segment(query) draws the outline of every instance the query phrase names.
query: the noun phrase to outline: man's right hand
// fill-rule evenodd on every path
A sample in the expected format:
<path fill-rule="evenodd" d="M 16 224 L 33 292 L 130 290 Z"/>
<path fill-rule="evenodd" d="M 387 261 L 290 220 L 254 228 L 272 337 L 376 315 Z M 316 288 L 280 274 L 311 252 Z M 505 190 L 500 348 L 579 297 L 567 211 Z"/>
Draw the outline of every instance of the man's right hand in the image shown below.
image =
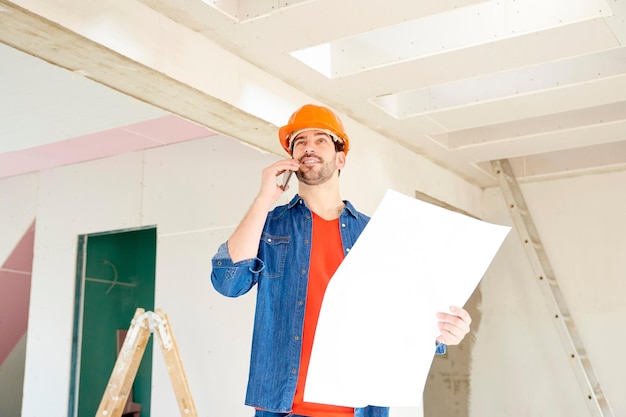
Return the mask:
<path fill-rule="evenodd" d="M 300 163 L 294 159 L 285 159 L 276 162 L 264 169 L 262 173 L 261 186 L 257 199 L 261 199 L 263 201 L 268 202 L 270 207 L 276 202 L 284 191 L 289 188 L 288 186 L 283 190 L 282 185 L 282 181 L 277 182 L 277 178 L 287 171 L 298 171 Z"/>
<path fill-rule="evenodd" d="M 229 254 L 234 262 L 255 257 L 258 251 L 258 247 L 263 227 L 269 211 L 279 198 L 283 191 L 282 184 L 277 184 L 277 178 L 282 174 L 288 170 L 295 171 L 299 170 L 299 162 L 293 159 L 286 159 L 274 163 L 263 170 L 262 175 L 260 191 L 246 214 L 227 242 Z"/>

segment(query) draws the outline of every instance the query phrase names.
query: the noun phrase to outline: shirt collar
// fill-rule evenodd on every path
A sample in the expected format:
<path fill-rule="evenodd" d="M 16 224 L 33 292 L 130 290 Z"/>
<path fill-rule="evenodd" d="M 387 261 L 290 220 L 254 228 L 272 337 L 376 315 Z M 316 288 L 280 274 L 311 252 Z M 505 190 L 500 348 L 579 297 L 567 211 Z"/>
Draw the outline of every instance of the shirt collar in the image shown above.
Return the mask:
<path fill-rule="evenodd" d="M 358 213 L 354 206 L 347 200 L 343 200 L 345 206 L 344 210 L 347 210 L 349 214 L 356 218 L 357 216 L 358 218 Z M 301 202 L 301 203 L 306 205 L 305 203 L 298 194 L 295 194 L 294 196 L 287 205 L 289 209 L 293 208 L 294 207 Z"/>

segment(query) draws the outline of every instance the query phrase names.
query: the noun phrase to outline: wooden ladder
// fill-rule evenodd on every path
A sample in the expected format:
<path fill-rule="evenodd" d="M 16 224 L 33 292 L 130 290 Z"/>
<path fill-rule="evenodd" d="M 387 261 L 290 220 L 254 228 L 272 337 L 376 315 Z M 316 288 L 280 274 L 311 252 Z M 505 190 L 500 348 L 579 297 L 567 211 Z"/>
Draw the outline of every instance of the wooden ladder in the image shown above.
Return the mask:
<path fill-rule="evenodd" d="M 183 367 L 178 348 L 172 332 L 168 316 L 158 308 L 156 312 L 147 312 L 139 307 L 135 313 L 101 401 L 95 417 L 120 417 L 123 411 L 129 395 L 148 341 L 151 333 L 157 334 L 180 411 L 181 417 L 194 417 L 198 416 Z"/>

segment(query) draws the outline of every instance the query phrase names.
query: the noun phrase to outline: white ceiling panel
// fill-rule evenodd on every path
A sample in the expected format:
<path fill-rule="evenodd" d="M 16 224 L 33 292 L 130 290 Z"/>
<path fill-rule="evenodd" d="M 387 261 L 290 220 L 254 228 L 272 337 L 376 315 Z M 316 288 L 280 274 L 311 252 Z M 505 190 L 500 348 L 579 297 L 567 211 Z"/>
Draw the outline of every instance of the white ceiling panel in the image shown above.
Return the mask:
<path fill-rule="evenodd" d="M 410 61 L 402 64 L 380 68 L 375 71 L 363 72 L 342 80 L 342 83 L 354 83 L 359 85 L 367 92 L 373 92 L 368 86 L 373 83 L 382 87 L 382 94 L 387 94 L 407 92 L 432 86 L 517 69 L 609 50 L 621 46 L 604 20 L 598 19 L 579 22 L 531 34 L 512 37 L 502 40 L 495 40 L 489 43 L 442 53 Z M 371 94 L 365 94 L 368 98 L 375 95 Z"/>
<path fill-rule="evenodd" d="M 503 99 L 540 92 L 555 88 L 562 88 L 571 85 L 601 80 L 626 73 L 626 48 L 618 48 L 610 50 L 563 60 L 549 62 L 508 71 L 499 72 L 422 89 L 402 92 L 389 96 L 384 96 L 384 100 L 372 100 L 376 104 L 397 118 L 406 118 L 453 108 L 474 105 L 478 103 Z M 395 113 L 383 103 L 394 102 Z"/>
<path fill-rule="evenodd" d="M 396 65 L 407 61 L 510 38 L 533 33 L 608 15 L 610 10 L 602 0 L 575 2 L 568 0 L 554 0 L 547 3 L 542 0 L 527 0 L 523 2 L 512 0 L 504 0 L 495 2 L 483 2 L 391 26 L 358 34 L 354 36 L 329 42 L 292 52 L 292 55 L 329 78 L 339 78 L 389 65 Z M 323 61 L 328 61 L 327 70 L 321 72 L 318 66 L 320 57 L 324 57 Z"/>
<path fill-rule="evenodd" d="M 530 136 L 534 136 L 562 131 L 572 132 L 578 129 L 615 122 L 623 121 L 626 113 L 626 101 L 596 107 L 592 107 L 528 119 L 518 120 L 510 122 L 432 135 L 432 137 L 451 150 L 469 147 L 487 146 L 495 142 L 513 139 L 522 140 Z"/>
<path fill-rule="evenodd" d="M 619 170 L 624 169 L 626 162 L 626 141 L 621 141 L 599 145 L 546 153 L 539 153 L 535 155 L 511 158 L 509 160 L 517 176 L 523 179 L 530 178 L 539 179 L 552 177 L 556 175 L 561 176 L 573 176 L 609 170 Z M 492 172 L 489 162 L 484 162 L 476 165 L 487 172 Z"/>
<path fill-rule="evenodd" d="M 284 8 L 294 6 L 309 0 L 283 0 L 279 1 L 275 0 L 201 0 L 206 4 L 217 9 L 230 18 L 240 23 L 246 22 L 267 16 L 277 12 Z"/>
<path fill-rule="evenodd" d="M 508 157 L 523 181 L 562 175 L 576 175 L 608 169 L 626 169 L 626 2 L 614 0 L 448 0 L 432 1 L 392 0 L 376 2 L 323 0 L 127 0 L 124 10 L 144 10 L 155 36 L 169 37 L 158 29 L 175 25 L 193 31 L 195 38 L 171 38 L 165 46 L 206 60 L 205 51 L 191 51 L 200 35 L 279 80 L 332 107 L 406 147 L 407 152 L 418 152 L 480 187 L 497 185 L 488 161 Z M 161 111 L 126 97 L 115 99 L 90 85 L 78 74 L 8 52 L 11 48 L 0 48 L 4 64 L 0 77 L 2 90 L 8 101 L 3 100 L 4 123 L 0 129 L 0 144 L 5 150 L 23 148 L 161 115 Z M 258 85 L 249 85 L 242 73 L 239 82 L 241 111 L 250 112 L 250 102 L 267 110 L 253 114 L 274 125 L 277 111 L 284 112 L 285 99 L 269 91 L 261 76 Z M 112 33 L 122 52 L 133 46 L 134 39 L 123 39 L 132 22 L 118 21 L 119 29 Z M 83 23 L 99 30 L 108 17 L 104 14 Z M 68 125 L 66 114 L 81 114 L 81 122 Z M 0 23 L 11 25 L 10 15 L 0 12 Z M 195 74 L 199 68 L 180 68 L 178 72 Z M 266 142 L 249 139 L 251 144 L 267 149 Z"/>
<path fill-rule="evenodd" d="M 475 156 L 475 160 L 486 161 L 511 158 L 534 154 L 550 153 L 556 151 L 593 146 L 607 143 L 624 141 L 626 129 L 626 119 L 615 122 L 598 124 L 572 129 L 565 129 L 522 137 L 513 137 L 496 142 L 492 142 L 487 145 L 479 145 L 471 147 L 458 148 Z"/>
<path fill-rule="evenodd" d="M 619 102 L 626 100 L 626 73 L 618 76 L 582 83 L 550 89 L 535 93 L 506 98 L 453 109 L 430 113 L 427 115 L 440 125 L 451 131 L 523 119 L 527 119 L 561 112 L 584 109 Z"/>

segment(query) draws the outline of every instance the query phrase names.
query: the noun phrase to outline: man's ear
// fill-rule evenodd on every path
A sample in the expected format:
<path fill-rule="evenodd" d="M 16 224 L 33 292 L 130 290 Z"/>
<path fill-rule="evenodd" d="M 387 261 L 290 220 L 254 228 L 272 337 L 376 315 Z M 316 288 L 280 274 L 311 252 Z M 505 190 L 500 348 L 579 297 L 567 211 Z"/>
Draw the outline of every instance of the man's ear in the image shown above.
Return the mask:
<path fill-rule="evenodd" d="M 342 151 L 340 151 L 336 153 L 336 164 L 338 169 L 343 169 L 345 165 L 346 156 L 344 152 Z"/>

